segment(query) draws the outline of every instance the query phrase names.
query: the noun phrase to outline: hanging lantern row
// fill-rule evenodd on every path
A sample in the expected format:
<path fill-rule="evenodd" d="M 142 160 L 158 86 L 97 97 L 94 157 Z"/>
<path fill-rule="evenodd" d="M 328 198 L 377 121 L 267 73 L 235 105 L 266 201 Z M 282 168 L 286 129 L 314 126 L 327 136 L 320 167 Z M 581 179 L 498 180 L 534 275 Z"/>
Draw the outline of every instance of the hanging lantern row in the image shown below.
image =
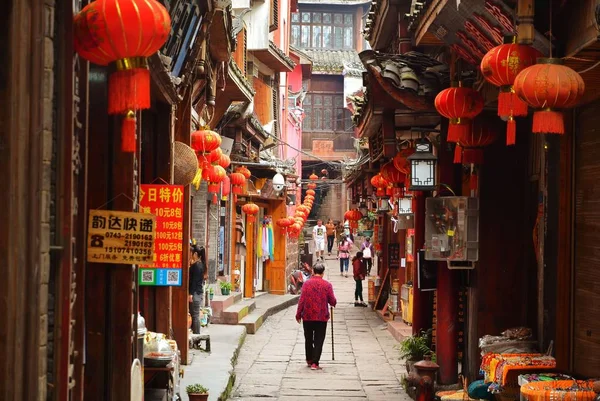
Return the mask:
<path fill-rule="evenodd" d="M 483 58 L 480 67 L 482 74 L 487 81 L 500 88 L 498 100 L 498 116 L 507 121 L 507 145 L 514 145 L 516 141 L 516 123 L 514 117 L 528 116 L 527 104 L 520 99 L 515 92 L 513 85 L 518 74 L 525 69 L 535 64 L 537 59 L 543 55 L 536 49 L 528 45 L 516 44 L 516 36 L 507 36 L 504 43 L 491 49 Z"/>
<path fill-rule="evenodd" d="M 231 183 L 230 176 L 226 175 L 225 176 L 221 182 L 221 200 L 226 201 L 228 200 L 228 197 L 231 191 Z"/>
<path fill-rule="evenodd" d="M 232 186 L 232 191 L 234 195 L 234 201 L 237 202 L 237 195 L 243 194 L 244 187 L 246 183 L 246 177 L 242 174 L 238 172 L 233 172 L 235 173 L 231 173 L 230 178 Z"/>
<path fill-rule="evenodd" d="M 137 148 L 136 133 L 136 112 L 150 108 L 150 74 L 146 59 L 158 51 L 165 44 L 171 29 L 171 19 L 165 7 L 155 0 L 97 0 L 84 7 L 74 18 L 74 49 L 81 57 L 97 65 L 106 66 L 114 62 L 117 70 L 108 77 L 108 115 L 123 115 L 121 130 L 121 151 L 133 153 Z"/>
<path fill-rule="evenodd" d="M 493 123 L 481 116 L 475 119 L 472 125 L 472 128 L 469 134 L 462 137 L 456 145 L 455 152 L 454 163 L 471 164 L 475 164 L 479 165 L 483 164 L 484 158 L 484 153 L 483 148 L 495 142 L 498 137 L 498 133 Z"/>

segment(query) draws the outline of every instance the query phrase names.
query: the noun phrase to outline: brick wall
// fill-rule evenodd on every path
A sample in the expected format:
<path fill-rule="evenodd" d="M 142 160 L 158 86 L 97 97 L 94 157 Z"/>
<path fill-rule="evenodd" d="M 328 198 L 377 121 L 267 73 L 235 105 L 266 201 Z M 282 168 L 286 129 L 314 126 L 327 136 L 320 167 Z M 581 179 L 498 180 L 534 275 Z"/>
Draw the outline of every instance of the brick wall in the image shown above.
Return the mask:
<path fill-rule="evenodd" d="M 286 273 L 285 271 L 286 279 L 286 294 L 287 292 L 287 287 L 289 283 L 289 276 L 293 270 L 297 268 L 298 264 L 299 249 L 298 240 L 293 238 L 288 237 L 287 241 L 286 254 Z"/>
<path fill-rule="evenodd" d="M 343 184 L 337 184 L 329 186 L 327 194 L 324 198 L 319 210 L 319 214 L 318 218 L 322 219 L 325 222 L 330 218 L 334 220 L 334 221 L 338 221 L 342 219 L 344 213 L 343 208 L 342 193 L 344 186 Z"/>

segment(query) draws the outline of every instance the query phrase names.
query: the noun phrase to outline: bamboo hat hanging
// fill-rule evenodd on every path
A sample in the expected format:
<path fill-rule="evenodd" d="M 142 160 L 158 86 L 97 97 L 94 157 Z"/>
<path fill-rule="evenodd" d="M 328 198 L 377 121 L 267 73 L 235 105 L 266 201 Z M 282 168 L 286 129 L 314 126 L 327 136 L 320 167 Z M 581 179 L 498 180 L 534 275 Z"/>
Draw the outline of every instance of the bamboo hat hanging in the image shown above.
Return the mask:
<path fill-rule="evenodd" d="M 74 18 L 74 46 L 77 53 L 83 58 L 95 64 L 103 66 L 114 64 L 116 71 L 110 75 L 108 83 L 108 113 L 112 115 L 119 114 L 124 115 L 121 131 L 121 148 L 123 152 L 136 152 L 136 111 L 150 108 L 150 75 L 146 59 L 158 51 L 165 44 L 171 29 L 171 19 L 165 7 L 155 0 L 97 0 L 84 7 Z"/>

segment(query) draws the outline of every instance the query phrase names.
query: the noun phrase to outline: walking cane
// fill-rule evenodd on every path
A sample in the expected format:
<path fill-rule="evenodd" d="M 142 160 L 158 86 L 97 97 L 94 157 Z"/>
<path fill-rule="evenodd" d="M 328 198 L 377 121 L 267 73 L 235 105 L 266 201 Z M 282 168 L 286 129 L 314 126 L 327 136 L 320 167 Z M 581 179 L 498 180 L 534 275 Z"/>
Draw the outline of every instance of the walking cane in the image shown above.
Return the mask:
<path fill-rule="evenodd" d="M 332 360 L 335 361 L 334 344 L 334 339 L 333 320 L 333 307 L 330 307 L 331 324 L 331 328 L 332 346 Z"/>

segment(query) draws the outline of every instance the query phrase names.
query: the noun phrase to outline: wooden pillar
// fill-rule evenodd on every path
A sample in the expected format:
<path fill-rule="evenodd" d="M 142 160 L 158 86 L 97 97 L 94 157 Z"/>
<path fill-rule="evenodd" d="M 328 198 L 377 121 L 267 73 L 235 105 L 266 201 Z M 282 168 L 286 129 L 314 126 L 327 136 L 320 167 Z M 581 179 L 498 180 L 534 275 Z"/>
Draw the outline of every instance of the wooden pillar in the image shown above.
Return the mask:
<path fill-rule="evenodd" d="M 448 269 L 447 262 L 438 262 L 437 287 L 437 317 L 436 346 L 437 362 L 440 367 L 438 378 L 441 384 L 452 384 L 458 382 L 458 335 L 457 331 L 458 321 L 458 310 L 459 272 Z M 460 176 L 456 174 L 457 168 L 453 161 L 453 155 L 452 146 L 443 140 L 438 151 L 439 180 L 449 186 L 459 195 L 461 182 Z M 444 121 L 442 130 L 447 131 L 448 124 Z"/>
<path fill-rule="evenodd" d="M 518 0 L 517 11 L 518 22 L 517 31 L 518 43 L 530 45 L 533 43 L 535 35 L 534 20 L 535 8 L 535 4 L 534 0 Z"/>
<path fill-rule="evenodd" d="M 412 266 L 412 272 L 414 291 L 412 309 L 413 307 L 413 324 L 412 329 L 413 335 L 418 335 L 421 331 L 426 329 L 427 315 L 429 312 L 426 307 L 428 303 L 426 299 L 426 295 L 418 289 L 418 264 L 419 250 L 424 249 L 425 221 L 425 199 L 429 193 L 427 192 L 415 192 L 415 196 L 413 199 L 413 207 L 415 222 L 415 227 L 414 250 L 415 260 Z"/>

